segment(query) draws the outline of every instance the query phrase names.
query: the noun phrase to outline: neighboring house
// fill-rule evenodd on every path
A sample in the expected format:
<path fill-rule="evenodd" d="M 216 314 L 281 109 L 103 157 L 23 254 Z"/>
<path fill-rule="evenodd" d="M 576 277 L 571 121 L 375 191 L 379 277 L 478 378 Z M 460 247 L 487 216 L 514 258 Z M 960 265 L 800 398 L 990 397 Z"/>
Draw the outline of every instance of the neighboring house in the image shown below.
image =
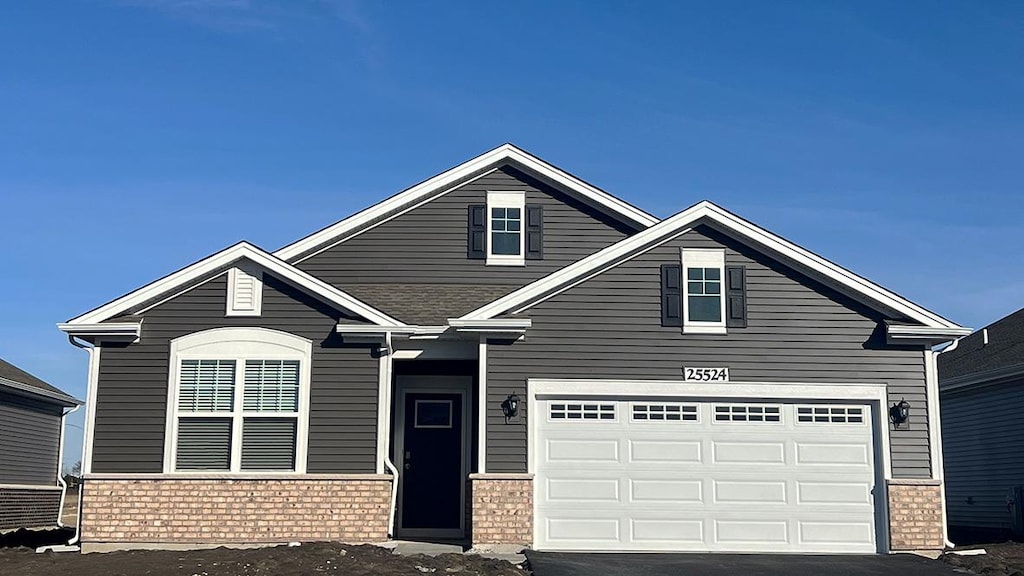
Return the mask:
<path fill-rule="evenodd" d="M 1024 450 L 1021 445 L 1024 438 L 1024 308 L 950 345 L 939 356 L 939 369 L 942 418 L 943 451 L 947 465 L 945 469 L 947 510 L 950 526 L 966 538 L 981 539 L 1024 536 Z"/>
<path fill-rule="evenodd" d="M 270 254 L 244 241 L 60 325 L 61 330 L 91 345 L 81 536 L 84 551 L 150 545 L 317 540 L 378 541 L 395 538 L 469 538 L 474 545 L 515 544 L 550 550 L 689 550 L 787 552 L 868 552 L 942 548 L 944 541 L 934 346 L 969 331 L 714 205 L 704 201 L 662 221 L 511 145 L 503 145 Z"/>
<path fill-rule="evenodd" d="M 0 532 L 22 528 L 53 527 L 59 525 L 59 516 L 66 488 L 62 480 L 61 467 L 64 438 L 64 418 L 69 408 L 73 411 L 81 402 L 15 366 L 0 359 Z"/>

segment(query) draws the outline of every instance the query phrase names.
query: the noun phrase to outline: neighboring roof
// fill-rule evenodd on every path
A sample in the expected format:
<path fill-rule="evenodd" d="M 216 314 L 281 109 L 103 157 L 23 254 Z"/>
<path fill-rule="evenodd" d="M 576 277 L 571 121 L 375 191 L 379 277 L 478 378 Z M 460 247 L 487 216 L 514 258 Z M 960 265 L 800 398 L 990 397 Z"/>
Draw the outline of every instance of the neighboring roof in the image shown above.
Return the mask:
<path fill-rule="evenodd" d="M 0 358 L 0 387 L 6 387 L 21 393 L 42 397 L 49 400 L 55 400 L 64 405 L 69 406 L 79 405 L 83 403 L 44 381 L 5 361 Z"/>
<path fill-rule="evenodd" d="M 401 322 L 329 284 L 283 261 L 247 242 L 243 241 L 149 284 L 58 326 L 67 333 L 82 325 L 95 325 L 128 313 L 136 312 L 135 308 L 158 300 L 224 269 L 243 258 L 255 263 L 277 277 L 328 303 L 352 312 L 376 324 L 385 325 L 401 325 Z"/>
<path fill-rule="evenodd" d="M 513 291 L 521 285 L 471 285 L 445 284 L 346 284 L 343 288 L 350 294 L 359 299 L 387 312 L 409 325 L 423 325 L 444 326 L 449 318 L 457 317 Z"/>
<path fill-rule="evenodd" d="M 940 383 L 945 384 L 955 381 L 984 380 L 1004 375 L 1008 375 L 1017 368 L 1024 373 L 1024 309 L 1021 309 L 957 341 L 955 347 L 952 346 L 938 356 L 938 364 Z"/>
<path fill-rule="evenodd" d="M 651 227 L 608 247 L 465 315 L 463 319 L 488 319 L 507 313 L 518 313 L 607 269 L 683 234 L 700 223 L 708 223 L 743 241 L 751 244 L 774 257 L 827 283 L 840 291 L 868 305 L 901 315 L 926 327 L 938 328 L 952 336 L 966 334 L 968 330 L 864 278 L 759 227 L 708 201 L 703 201 Z"/>
<path fill-rule="evenodd" d="M 407 208 L 429 199 L 503 164 L 512 163 L 559 185 L 574 194 L 586 203 L 618 217 L 642 229 L 657 223 L 658 218 L 546 162 L 511 144 L 506 143 L 401 192 L 387 199 L 276 251 L 273 255 L 284 260 L 293 261 L 317 249 L 336 242 L 361 230 L 397 215 Z"/>

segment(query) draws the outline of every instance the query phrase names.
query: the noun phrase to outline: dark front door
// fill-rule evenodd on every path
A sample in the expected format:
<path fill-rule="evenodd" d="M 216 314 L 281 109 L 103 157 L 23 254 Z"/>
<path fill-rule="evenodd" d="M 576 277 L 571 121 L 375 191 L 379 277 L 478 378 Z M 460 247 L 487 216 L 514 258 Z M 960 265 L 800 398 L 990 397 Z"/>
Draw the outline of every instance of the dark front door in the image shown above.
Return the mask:
<path fill-rule="evenodd" d="M 460 530 L 462 510 L 462 492 L 464 481 L 463 462 L 462 395 L 450 393 L 409 392 L 405 396 L 404 434 L 401 483 L 402 495 L 401 527 L 406 530 Z"/>

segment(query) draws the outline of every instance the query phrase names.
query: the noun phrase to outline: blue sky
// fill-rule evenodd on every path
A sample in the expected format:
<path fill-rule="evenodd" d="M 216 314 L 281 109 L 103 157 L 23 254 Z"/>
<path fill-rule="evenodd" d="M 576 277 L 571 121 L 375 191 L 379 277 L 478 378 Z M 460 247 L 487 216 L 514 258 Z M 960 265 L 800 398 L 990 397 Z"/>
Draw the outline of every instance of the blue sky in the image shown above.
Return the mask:
<path fill-rule="evenodd" d="M 272 250 L 500 143 L 510 141 L 661 217 L 707 198 L 963 324 L 978 328 L 1024 305 L 1020 220 L 1024 217 L 1024 2 L 937 2 L 402 2 L 226 0 L 80 0 L 73 2 L 4 2 L 0 17 L 0 356 L 77 395 L 85 396 L 86 353 L 70 346 L 53 325 L 244 238 Z M 82 418 L 76 413 L 69 431 L 69 459 L 77 458 Z"/>

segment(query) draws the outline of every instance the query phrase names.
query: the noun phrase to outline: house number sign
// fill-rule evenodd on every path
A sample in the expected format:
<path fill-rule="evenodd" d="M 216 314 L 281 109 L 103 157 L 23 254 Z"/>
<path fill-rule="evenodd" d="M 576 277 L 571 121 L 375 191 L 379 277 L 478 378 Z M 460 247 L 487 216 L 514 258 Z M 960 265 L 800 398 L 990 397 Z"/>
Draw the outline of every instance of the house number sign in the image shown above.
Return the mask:
<path fill-rule="evenodd" d="M 695 368 L 683 367 L 684 376 L 684 380 L 688 381 L 707 382 L 729 382 L 729 371 L 727 367 L 713 368 Z"/>

